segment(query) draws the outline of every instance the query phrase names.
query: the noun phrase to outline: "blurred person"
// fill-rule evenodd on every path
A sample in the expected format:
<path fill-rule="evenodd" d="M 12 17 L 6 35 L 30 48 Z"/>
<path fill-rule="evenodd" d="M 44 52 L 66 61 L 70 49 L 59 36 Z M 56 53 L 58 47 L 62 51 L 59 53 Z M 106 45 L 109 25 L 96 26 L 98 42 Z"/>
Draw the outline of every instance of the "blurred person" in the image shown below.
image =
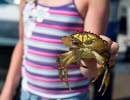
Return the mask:
<path fill-rule="evenodd" d="M 130 40 L 128 40 L 127 45 L 127 46 L 124 59 L 121 61 L 126 62 L 130 62 Z"/>
<path fill-rule="evenodd" d="M 117 43 L 112 41 L 107 36 L 103 36 L 105 32 L 108 20 L 109 12 L 109 0 L 99 0 L 101 1 L 93 0 L 78 0 L 33 0 L 27 1 L 27 3 L 23 0 L 21 0 L 20 5 L 20 10 L 19 33 L 19 40 L 17 44 L 13 53 L 11 62 L 9 70 L 4 87 L 0 96 L 0 100 L 13 100 L 16 93 L 16 90 L 20 82 L 20 78 L 22 77 L 21 88 L 21 100 L 54 100 L 58 99 L 63 100 L 88 100 L 89 96 L 89 92 L 88 87 L 90 78 L 96 76 L 98 70 L 101 66 L 98 65 L 96 61 L 92 61 L 84 60 L 81 62 L 86 66 L 92 66 L 88 69 L 82 68 L 83 67 L 74 68 L 73 70 L 69 69 L 68 70 L 69 75 L 75 73 L 71 77 L 70 85 L 73 85 L 71 92 L 67 87 L 63 86 L 62 82 L 57 80 L 59 80 L 57 66 L 56 61 L 56 57 L 64 51 L 61 50 L 68 49 L 62 44 L 57 43 L 64 35 L 71 34 L 77 31 L 90 31 L 100 36 L 104 40 L 108 41 L 108 46 L 107 50 L 110 51 L 111 55 L 110 61 L 109 63 L 111 67 L 114 64 L 117 56 L 117 52 L 119 47 Z M 74 79 L 73 82 L 71 79 Z M 60 50 L 56 49 L 59 48 Z"/>
<path fill-rule="evenodd" d="M 126 49 L 124 57 L 122 61 L 125 62 L 130 62 L 130 41 L 127 35 L 127 32 L 128 28 L 127 30 L 128 18 L 127 20 L 126 16 L 122 16 L 120 20 L 120 30 L 121 34 L 125 35 L 127 38 L 124 40 L 124 44 L 126 44 Z M 128 32 L 128 34 L 129 34 L 129 33 Z"/>
<path fill-rule="evenodd" d="M 126 46 L 126 50 L 124 54 L 125 54 L 123 59 L 121 60 L 124 62 L 129 62 L 130 60 L 130 40 L 128 39 L 127 32 L 127 26 L 128 18 L 127 20 L 126 16 L 122 16 L 120 19 L 120 34 L 121 34 L 126 37 L 124 41 L 123 41 Z M 124 10 L 125 11 L 126 11 L 125 7 Z"/>
<path fill-rule="evenodd" d="M 110 13 L 109 20 L 106 33 L 106 36 L 110 38 L 111 40 L 116 42 L 117 41 L 117 37 L 119 32 L 119 28 L 120 24 L 119 26 L 118 11 L 119 1 L 117 0 L 110 0 Z M 110 77 L 111 77 L 110 83 L 107 90 L 106 91 L 105 95 L 103 96 L 100 95 L 102 94 L 98 93 L 98 90 L 102 81 L 103 75 L 94 83 L 94 100 L 112 100 L 113 86 L 114 72 L 114 65 L 111 69 L 111 73 Z"/>

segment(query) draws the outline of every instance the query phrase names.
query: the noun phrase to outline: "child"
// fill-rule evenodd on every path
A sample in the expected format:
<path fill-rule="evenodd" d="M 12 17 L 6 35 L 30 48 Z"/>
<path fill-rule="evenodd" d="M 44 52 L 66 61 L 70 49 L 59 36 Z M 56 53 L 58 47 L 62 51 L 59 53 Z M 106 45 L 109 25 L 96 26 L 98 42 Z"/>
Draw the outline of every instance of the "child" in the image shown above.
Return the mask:
<path fill-rule="evenodd" d="M 96 34 L 100 35 L 104 34 L 107 25 L 109 10 L 109 0 L 99 0 L 101 1 L 93 0 L 78 0 L 42 0 L 28 1 L 25 5 L 25 1 L 21 0 L 20 7 L 20 15 L 19 40 L 14 51 L 12 58 L 8 75 L 1 96 L 0 100 L 12 100 L 14 95 L 21 76 L 21 71 L 22 74 L 21 100 L 88 100 L 88 92 L 89 78 L 97 75 L 97 69 L 101 67 L 93 62 L 83 61 L 81 62 L 87 66 L 92 66 L 88 69 L 81 68 L 76 65 L 72 64 L 68 69 L 69 79 L 69 83 L 72 89 L 73 90 L 69 90 L 68 87 L 61 82 L 58 76 L 58 73 L 56 61 L 56 57 L 60 54 L 69 50 L 61 42 L 62 36 L 68 35 L 74 32 L 79 31 L 90 31 Z M 104 36 L 100 36 L 105 40 L 108 41 L 109 45 L 109 49 L 108 49 L 113 57 L 110 61 L 110 65 L 113 65 L 117 55 L 118 45 L 117 43 L 113 42 L 108 38 Z"/>

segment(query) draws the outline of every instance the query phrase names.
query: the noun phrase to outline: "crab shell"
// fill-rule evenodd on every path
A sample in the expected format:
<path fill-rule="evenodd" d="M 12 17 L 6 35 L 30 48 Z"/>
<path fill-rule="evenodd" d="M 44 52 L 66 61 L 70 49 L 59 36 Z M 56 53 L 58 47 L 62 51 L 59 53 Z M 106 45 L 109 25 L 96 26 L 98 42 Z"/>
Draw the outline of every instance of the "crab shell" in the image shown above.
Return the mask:
<path fill-rule="evenodd" d="M 89 47 L 90 48 L 99 51 L 97 50 L 102 50 L 106 48 L 107 48 L 108 44 L 108 42 L 104 40 L 97 35 L 93 33 L 87 32 L 83 32 L 79 33 L 81 32 L 78 32 L 74 33 L 72 35 L 68 36 L 64 36 L 62 39 L 63 44 L 69 47 L 72 47 L 70 46 L 74 45 L 72 40 L 74 40 L 74 39 L 80 42 L 81 43 L 77 46 L 80 47 Z"/>

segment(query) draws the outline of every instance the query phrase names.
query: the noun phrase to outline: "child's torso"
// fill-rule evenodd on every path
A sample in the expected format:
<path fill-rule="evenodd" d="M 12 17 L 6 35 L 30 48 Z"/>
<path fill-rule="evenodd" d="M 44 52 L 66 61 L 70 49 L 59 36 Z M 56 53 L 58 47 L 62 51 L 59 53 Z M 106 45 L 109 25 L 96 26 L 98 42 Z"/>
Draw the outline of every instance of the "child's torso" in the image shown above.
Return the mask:
<path fill-rule="evenodd" d="M 70 93 L 74 95 L 80 92 L 87 90 L 87 86 L 88 80 L 81 75 L 80 70 L 78 66 L 74 64 L 70 65 L 68 69 L 69 79 L 69 83 L 72 88 L 72 91 L 69 91 L 67 86 L 63 85 L 58 76 L 58 73 L 56 61 L 56 57 L 60 54 L 68 51 L 68 48 L 62 44 L 61 39 L 63 36 L 71 34 L 76 31 L 82 31 L 83 29 L 83 20 L 76 8 L 74 2 L 75 1 L 73 1 L 69 3 L 61 6 L 55 6 L 55 7 L 44 5 L 38 2 L 33 3 L 29 2 L 27 3 L 23 12 L 24 28 L 24 47 L 23 66 L 23 83 L 25 83 L 22 88 L 34 94 L 38 95 L 42 97 L 62 98 L 62 96 L 67 96 L 65 97 L 73 96 Z M 61 95 L 65 93 L 67 95 Z M 25 75 L 28 77 L 24 77 Z M 47 93 L 48 95 L 45 94 Z"/>

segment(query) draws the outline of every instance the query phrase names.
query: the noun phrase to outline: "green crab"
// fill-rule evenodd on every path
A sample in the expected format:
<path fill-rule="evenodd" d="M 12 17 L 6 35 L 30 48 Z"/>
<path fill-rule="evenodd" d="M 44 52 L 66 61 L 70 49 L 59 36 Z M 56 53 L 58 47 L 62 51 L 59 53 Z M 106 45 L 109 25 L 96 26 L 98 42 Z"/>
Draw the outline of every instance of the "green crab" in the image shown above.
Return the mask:
<path fill-rule="evenodd" d="M 104 75 L 101 86 L 100 87 L 98 92 L 100 92 L 102 89 L 105 84 L 105 86 L 104 90 L 102 94 L 103 96 L 109 84 L 110 76 L 110 70 L 108 62 L 109 62 L 110 54 L 111 53 L 107 52 L 100 54 L 99 52 L 103 50 L 108 46 L 108 42 L 104 40 L 97 35 L 96 34 L 84 31 L 82 32 L 76 32 L 68 36 L 64 36 L 62 39 L 63 44 L 69 47 L 71 49 L 67 52 L 59 55 L 58 56 L 56 61 L 58 65 L 59 74 L 59 78 L 66 83 L 69 89 L 71 90 L 71 87 L 69 86 L 68 79 L 68 66 L 72 63 L 74 62 L 78 64 L 80 67 L 89 68 L 89 67 L 83 65 L 80 61 L 80 60 L 85 58 L 88 59 L 96 59 L 97 62 L 102 66 L 99 70 L 99 72 L 97 76 L 92 80 L 92 82 L 96 81 L 100 75 L 104 72 Z M 64 76 L 63 74 L 64 72 Z M 64 77 L 64 81 L 63 79 Z"/>

